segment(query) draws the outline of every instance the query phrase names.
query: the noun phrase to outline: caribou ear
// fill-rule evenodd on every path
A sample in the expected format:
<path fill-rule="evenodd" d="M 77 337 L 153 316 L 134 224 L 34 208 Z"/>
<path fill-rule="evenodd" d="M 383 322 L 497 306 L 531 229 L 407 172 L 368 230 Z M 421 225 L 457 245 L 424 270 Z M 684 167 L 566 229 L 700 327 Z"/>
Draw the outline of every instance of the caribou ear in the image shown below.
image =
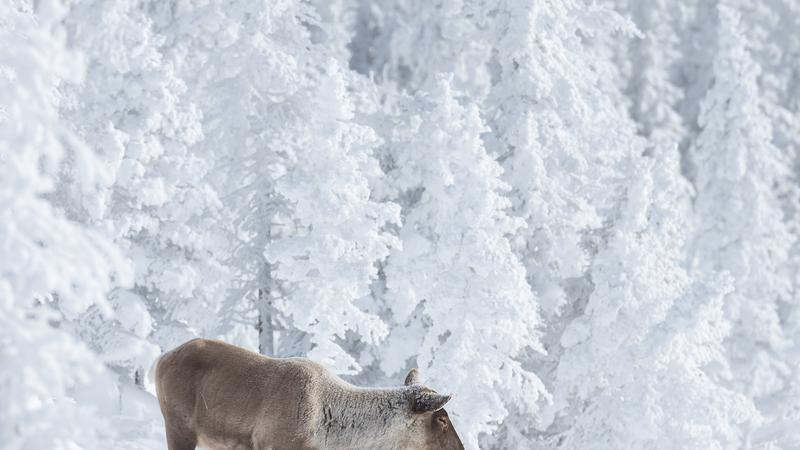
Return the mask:
<path fill-rule="evenodd" d="M 414 399 L 412 410 L 416 413 L 432 412 L 439 410 L 451 399 L 451 395 L 444 395 L 431 391 L 424 391 L 418 393 Z"/>
<path fill-rule="evenodd" d="M 412 368 L 407 375 L 404 382 L 405 386 L 408 386 L 422 383 L 421 374 L 418 368 Z"/>

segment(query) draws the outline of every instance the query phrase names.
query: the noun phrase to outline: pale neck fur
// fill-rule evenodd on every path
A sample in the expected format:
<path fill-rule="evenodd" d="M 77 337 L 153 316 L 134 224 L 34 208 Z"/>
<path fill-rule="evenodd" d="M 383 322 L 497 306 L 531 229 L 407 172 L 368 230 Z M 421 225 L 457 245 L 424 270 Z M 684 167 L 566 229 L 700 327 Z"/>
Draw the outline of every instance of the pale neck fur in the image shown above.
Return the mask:
<path fill-rule="evenodd" d="M 331 380 L 322 393 L 322 408 L 317 436 L 325 448 L 345 449 L 366 448 L 400 448 L 402 443 L 398 441 L 400 436 L 407 435 L 408 429 L 412 423 L 410 391 L 415 388 L 406 387 L 386 388 L 361 388 L 336 380 Z"/>

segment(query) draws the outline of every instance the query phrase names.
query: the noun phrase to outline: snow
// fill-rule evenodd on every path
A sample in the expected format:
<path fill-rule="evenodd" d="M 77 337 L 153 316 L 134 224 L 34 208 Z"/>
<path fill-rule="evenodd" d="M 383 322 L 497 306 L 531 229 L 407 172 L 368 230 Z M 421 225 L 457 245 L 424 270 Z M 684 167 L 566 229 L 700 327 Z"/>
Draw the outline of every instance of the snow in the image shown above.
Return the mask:
<path fill-rule="evenodd" d="M 114 440 L 112 444 L 114 448 L 137 450 L 164 449 L 166 445 L 163 422 L 157 400 L 154 395 L 143 391 L 137 387 L 125 386 L 120 391 L 119 396 L 120 410 L 113 417 L 110 425 L 118 431 L 118 435 Z"/>
<path fill-rule="evenodd" d="M 409 368 L 420 367 L 429 386 L 456 395 L 446 407 L 467 449 L 800 448 L 800 221 L 800 39 L 800 3 L 793 0 L 645 0 L 532 2 L 528 0 L 9 0 L 0 2 L 0 381 L 0 441 L 8 449 L 164 449 L 164 429 L 150 370 L 160 354 L 196 336 L 217 338 L 274 356 L 307 356 L 360 385 L 398 385 Z"/>

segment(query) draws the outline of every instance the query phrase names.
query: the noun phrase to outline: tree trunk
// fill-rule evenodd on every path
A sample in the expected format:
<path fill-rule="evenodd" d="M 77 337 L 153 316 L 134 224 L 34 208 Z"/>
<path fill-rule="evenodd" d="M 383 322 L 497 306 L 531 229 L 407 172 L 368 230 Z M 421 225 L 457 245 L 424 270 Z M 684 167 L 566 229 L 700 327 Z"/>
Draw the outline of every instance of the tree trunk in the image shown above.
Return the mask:
<path fill-rule="evenodd" d="M 275 324 L 273 320 L 273 314 L 272 301 L 267 288 L 260 288 L 258 292 L 258 307 L 259 315 L 258 319 L 259 345 L 259 353 L 270 356 L 275 356 L 275 347 L 274 343 L 275 337 Z"/>

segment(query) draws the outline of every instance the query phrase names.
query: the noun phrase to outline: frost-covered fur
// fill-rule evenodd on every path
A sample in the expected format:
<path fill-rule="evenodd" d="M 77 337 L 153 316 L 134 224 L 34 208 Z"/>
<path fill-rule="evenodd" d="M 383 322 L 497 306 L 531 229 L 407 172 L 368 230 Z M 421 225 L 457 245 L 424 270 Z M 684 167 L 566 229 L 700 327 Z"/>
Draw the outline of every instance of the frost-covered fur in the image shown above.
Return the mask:
<path fill-rule="evenodd" d="M 394 449 L 464 449 L 442 406 L 451 398 L 419 384 L 418 372 L 412 371 L 407 378 L 405 386 L 389 388 L 362 388 L 351 385 L 333 375 L 320 365 L 304 358 L 275 359 L 256 354 L 219 341 L 195 339 L 164 355 L 157 364 L 156 381 L 159 400 L 166 424 L 167 439 L 170 450 L 192 449 L 197 445 L 212 449 L 355 449 L 359 448 Z"/>

